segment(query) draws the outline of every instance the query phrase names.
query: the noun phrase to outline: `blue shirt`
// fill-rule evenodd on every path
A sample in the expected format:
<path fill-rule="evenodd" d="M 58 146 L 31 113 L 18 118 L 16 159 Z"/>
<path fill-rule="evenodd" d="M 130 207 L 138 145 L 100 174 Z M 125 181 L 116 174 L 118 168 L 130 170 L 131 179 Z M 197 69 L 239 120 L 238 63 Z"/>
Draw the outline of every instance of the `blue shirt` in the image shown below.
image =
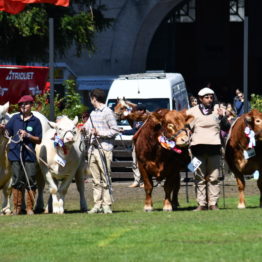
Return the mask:
<path fill-rule="evenodd" d="M 33 115 L 29 120 L 23 121 L 21 117 L 21 113 L 20 113 L 13 115 L 6 125 L 6 128 L 13 141 L 19 141 L 19 137 L 18 133 L 19 129 L 25 130 L 25 131 L 33 136 L 37 137 L 42 138 L 42 128 L 41 123 L 39 119 Z M 9 146 L 8 159 L 11 161 L 20 161 L 20 150 L 22 145 L 25 144 L 30 147 L 30 148 L 34 153 L 35 151 L 35 143 L 34 143 L 28 138 L 24 138 L 22 142 L 17 143 L 13 142 L 11 142 Z M 22 150 L 22 157 L 23 161 L 35 162 L 36 160 L 35 154 L 34 154 L 27 149 L 23 145 Z"/>

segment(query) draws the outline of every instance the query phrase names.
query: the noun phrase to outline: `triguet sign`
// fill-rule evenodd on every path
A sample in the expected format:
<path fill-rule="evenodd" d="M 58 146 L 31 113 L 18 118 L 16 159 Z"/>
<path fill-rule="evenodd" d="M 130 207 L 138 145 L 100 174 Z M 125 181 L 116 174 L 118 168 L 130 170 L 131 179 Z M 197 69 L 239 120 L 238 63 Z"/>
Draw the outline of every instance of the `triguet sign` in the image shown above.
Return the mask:
<path fill-rule="evenodd" d="M 0 104 L 4 104 L 8 101 L 12 104 L 16 104 L 18 100 L 19 100 L 21 96 L 30 94 L 34 96 L 38 94 L 41 94 L 45 87 L 48 76 L 49 67 L 23 66 L 0 65 Z"/>

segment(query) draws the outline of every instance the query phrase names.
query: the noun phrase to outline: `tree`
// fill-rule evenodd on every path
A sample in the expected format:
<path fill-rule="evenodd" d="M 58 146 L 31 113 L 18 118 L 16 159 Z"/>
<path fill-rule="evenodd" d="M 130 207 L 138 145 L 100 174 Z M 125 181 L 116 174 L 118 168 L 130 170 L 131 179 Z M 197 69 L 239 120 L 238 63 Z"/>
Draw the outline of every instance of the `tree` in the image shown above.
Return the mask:
<path fill-rule="evenodd" d="M 17 64 L 24 64 L 28 62 L 48 62 L 48 18 L 53 16 L 54 20 L 55 47 L 56 55 L 64 56 L 69 48 L 74 45 L 76 55 L 80 56 L 82 51 L 86 49 L 90 52 L 95 52 L 94 39 L 95 33 L 106 29 L 111 26 L 113 19 L 104 17 L 103 13 L 105 6 L 96 4 L 97 0 L 73 0 L 68 8 L 46 4 L 31 4 L 27 5 L 24 11 L 16 15 L 11 15 L 4 12 L 0 12 L 0 56 L 2 60 L 14 62 Z"/>

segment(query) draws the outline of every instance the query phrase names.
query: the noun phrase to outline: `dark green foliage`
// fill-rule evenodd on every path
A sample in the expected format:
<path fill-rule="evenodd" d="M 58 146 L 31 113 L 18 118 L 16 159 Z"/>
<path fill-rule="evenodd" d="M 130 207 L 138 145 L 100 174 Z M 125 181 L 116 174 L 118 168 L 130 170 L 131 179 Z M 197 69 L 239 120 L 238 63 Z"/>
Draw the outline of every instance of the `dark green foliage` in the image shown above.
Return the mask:
<path fill-rule="evenodd" d="M 82 50 L 86 49 L 91 52 L 95 51 L 94 41 L 93 43 L 95 33 L 104 30 L 110 26 L 113 20 L 109 18 L 105 18 L 102 12 L 106 7 L 102 5 L 96 5 L 96 0 L 88 0 L 86 1 L 81 0 L 77 1 L 72 1 L 68 8 L 46 4 L 31 4 L 26 7 L 24 11 L 16 15 L 11 15 L 4 12 L 0 12 L 0 56 L 2 60 L 14 62 L 17 64 L 24 64 L 30 62 L 48 62 L 49 31 L 48 26 L 50 17 L 54 17 L 54 24 L 55 46 L 56 55 L 64 56 L 66 52 L 71 46 L 75 45 L 75 53 L 77 56 L 81 55 Z"/>
<path fill-rule="evenodd" d="M 255 94 L 251 94 L 251 108 L 254 109 L 258 109 L 261 113 L 262 111 L 262 96 L 260 95 Z"/>

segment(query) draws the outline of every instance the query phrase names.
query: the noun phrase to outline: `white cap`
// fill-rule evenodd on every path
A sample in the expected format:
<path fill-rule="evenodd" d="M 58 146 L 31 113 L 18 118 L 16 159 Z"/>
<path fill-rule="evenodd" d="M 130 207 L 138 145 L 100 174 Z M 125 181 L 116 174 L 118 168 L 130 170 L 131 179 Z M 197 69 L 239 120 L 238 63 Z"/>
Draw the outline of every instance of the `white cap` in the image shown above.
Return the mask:
<path fill-rule="evenodd" d="M 210 94 L 214 95 L 214 91 L 211 89 L 207 87 L 206 87 L 202 89 L 198 92 L 198 96 L 204 96 Z"/>

